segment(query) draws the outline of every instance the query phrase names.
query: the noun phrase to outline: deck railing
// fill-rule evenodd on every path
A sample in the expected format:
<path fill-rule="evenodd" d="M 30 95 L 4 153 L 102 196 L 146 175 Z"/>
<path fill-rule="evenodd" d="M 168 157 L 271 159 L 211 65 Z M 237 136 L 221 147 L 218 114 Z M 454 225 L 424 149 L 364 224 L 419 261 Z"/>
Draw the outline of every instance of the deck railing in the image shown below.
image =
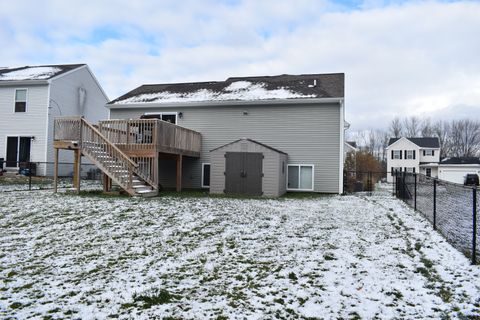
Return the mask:
<path fill-rule="evenodd" d="M 193 130 L 189 129 L 164 121 L 156 119 L 136 119 L 132 120 L 110 120 L 100 121 L 98 126 L 100 131 L 111 141 L 123 149 L 133 152 L 137 151 L 140 153 L 148 150 L 156 152 L 162 152 L 180 154 L 195 156 L 199 156 L 201 148 L 201 134 Z"/>

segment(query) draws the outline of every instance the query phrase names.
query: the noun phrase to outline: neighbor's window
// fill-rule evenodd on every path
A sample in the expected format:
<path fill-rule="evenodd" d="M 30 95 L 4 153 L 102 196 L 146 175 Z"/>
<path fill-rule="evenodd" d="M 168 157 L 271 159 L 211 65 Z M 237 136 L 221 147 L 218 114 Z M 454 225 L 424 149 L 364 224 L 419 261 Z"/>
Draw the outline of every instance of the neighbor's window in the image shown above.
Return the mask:
<path fill-rule="evenodd" d="M 429 149 L 425 149 L 427 150 L 424 150 L 424 156 L 432 156 L 434 155 L 433 150 Z"/>
<path fill-rule="evenodd" d="M 393 159 L 401 159 L 401 150 L 393 150 Z"/>
<path fill-rule="evenodd" d="M 288 165 L 288 178 L 287 189 L 290 190 L 313 191 L 313 165 Z"/>
<path fill-rule="evenodd" d="M 405 172 L 410 173 L 415 173 L 415 168 L 413 167 L 405 167 Z"/>
<path fill-rule="evenodd" d="M 202 166 L 202 186 L 203 188 L 207 188 L 210 187 L 210 169 L 211 167 L 209 163 L 203 163 Z"/>
<path fill-rule="evenodd" d="M 145 119 L 158 119 L 175 124 L 177 123 L 177 113 L 175 112 L 166 112 L 164 113 L 146 113 L 140 118 Z"/>
<path fill-rule="evenodd" d="M 415 159 L 415 154 L 414 150 L 407 150 L 406 153 L 406 157 L 404 158 L 409 159 Z"/>
<path fill-rule="evenodd" d="M 25 89 L 16 89 L 15 94 L 15 112 L 26 112 L 26 106 L 27 90 Z"/>
<path fill-rule="evenodd" d="M 391 174 L 392 176 L 395 175 L 396 172 L 400 172 L 398 173 L 402 172 L 402 167 L 392 167 L 391 170 Z"/>

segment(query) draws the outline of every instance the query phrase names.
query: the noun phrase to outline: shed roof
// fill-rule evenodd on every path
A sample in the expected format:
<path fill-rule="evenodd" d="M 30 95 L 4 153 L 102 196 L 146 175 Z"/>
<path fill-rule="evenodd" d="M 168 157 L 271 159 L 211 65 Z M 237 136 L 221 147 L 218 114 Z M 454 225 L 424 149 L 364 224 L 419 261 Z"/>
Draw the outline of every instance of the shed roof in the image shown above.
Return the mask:
<path fill-rule="evenodd" d="M 287 155 L 288 154 L 284 152 L 269 146 L 265 144 L 259 142 L 255 140 L 247 138 L 243 138 L 236 140 L 218 147 L 211 150 L 209 151 L 212 152 L 227 146 L 230 145 L 237 143 L 241 141 L 249 141 L 256 144 L 260 145 L 275 152 Z"/>
<path fill-rule="evenodd" d="M 418 146 L 422 148 L 440 148 L 440 145 L 438 137 L 413 137 L 409 138 L 405 138 L 407 139 Z M 388 145 L 389 146 L 402 138 L 390 138 Z"/>
<path fill-rule="evenodd" d="M 449 157 L 440 161 L 440 164 L 451 164 L 455 165 L 464 164 L 479 164 L 480 166 L 480 158 L 476 157 Z"/>
<path fill-rule="evenodd" d="M 287 99 L 344 98 L 344 73 L 333 73 L 331 74 L 310 74 L 246 77 L 231 77 L 224 81 L 158 84 L 149 84 L 143 85 L 110 102 L 109 105 L 122 104 L 172 103 L 216 101 L 246 101 Z"/>
<path fill-rule="evenodd" d="M 86 65 L 84 64 L 64 64 L 62 65 L 48 65 L 26 66 L 20 67 L 4 68 L 0 67 L 0 83 L 6 83 L 7 81 L 46 80 L 50 79 L 59 75 Z"/>

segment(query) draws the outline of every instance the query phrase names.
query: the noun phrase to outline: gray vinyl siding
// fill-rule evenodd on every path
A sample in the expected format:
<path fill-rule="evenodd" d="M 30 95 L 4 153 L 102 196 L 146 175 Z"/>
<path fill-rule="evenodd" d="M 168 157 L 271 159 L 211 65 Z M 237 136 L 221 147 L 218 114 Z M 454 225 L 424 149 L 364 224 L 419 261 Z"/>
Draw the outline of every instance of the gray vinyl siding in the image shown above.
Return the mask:
<path fill-rule="evenodd" d="M 264 175 L 262 179 L 262 191 L 265 196 L 274 197 L 280 196 L 285 193 L 285 174 L 281 176 L 281 161 L 285 159 L 284 155 L 265 147 L 250 141 L 239 141 L 211 152 L 211 164 L 210 187 L 210 193 L 223 193 L 225 186 L 225 152 L 245 152 L 262 153 L 264 157 L 262 163 L 262 171 Z M 242 143 L 245 143 L 245 148 L 242 148 Z M 283 185 L 283 190 L 281 187 Z"/>
<path fill-rule="evenodd" d="M 86 120 L 93 124 L 108 118 L 108 109 L 104 106 L 108 101 L 104 95 L 86 66 L 76 70 L 57 79 L 52 80 L 50 90 L 51 108 L 49 109 L 48 140 L 48 154 L 47 158 L 49 162 L 53 161 L 54 154 L 53 145 L 53 121 L 56 116 L 76 116 L 80 115 L 84 116 Z M 73 162 L 73 152 L 65 151 L 59 151 L 59 162 Z M 86 92 L 86 100 L 83 110 L 79 102 L 79 88 L 84 88 Z M 85 157 L 81 160 L 86 162 Z"/>
<path fill-rule="evenodd" d="M 110 113 L 110 119 L 122 119 L 137 118 L 147 112 L 183 112 L 183 118 L 178 120 L 179 125 L 198 131 L 202 134 L 202 150 L 200 159 L 192 161 L 194 167 L 189 175 L 184 174 L 183 179 L 184 187 L 201 188 L 201 163 L 211 163 L 209 151 L 223 145 L 243 137 L 252 139 L 287 153 L 289 164 L 311 164 L 315 165 L 314 176 L 314 192 L 338 193 L 340 181 L 341 151 L 341 120 L 342 114 L 338 103 L 325 104 L 260 105 L 254 106 L 229 106 L 162 108 L 148 108 L 112 109 Z M 249 114 L 244 116 L 244 110 Z"/>
<path fill-rule="evenodd" d="M 40 162 L 45 162 L 46 144 L 46 127 L 48 99 L 48 85 L 20 85 L 16 86 L 4 86 L 0 87 L 0 158 L 6 158 L 6 136 L 29 136 L 34 138 L 31 144 L 31 161 Z M 27 105 L 25 113 L 14 113 L 15 89 L 27 89 Z"/>

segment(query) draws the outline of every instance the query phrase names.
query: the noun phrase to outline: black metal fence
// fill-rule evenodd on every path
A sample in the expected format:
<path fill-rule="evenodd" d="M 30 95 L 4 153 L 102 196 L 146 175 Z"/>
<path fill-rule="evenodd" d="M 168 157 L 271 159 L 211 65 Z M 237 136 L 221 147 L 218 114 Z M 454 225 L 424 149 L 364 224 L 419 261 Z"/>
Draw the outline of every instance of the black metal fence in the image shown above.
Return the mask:
<path fill-rule="evenodd" d="M 432 224 L 434 229 L 441 233 L 447 240 L 451 244 L 470 258 L 473 264 L 477 264 L 477 258 L 479 254 L 478 237 L 480 226 L 477 221 L 477 213 L 479 212 L 480 206 L 478 199 L 478 190 L 476 186 L 465 186 L 425 176 L 421 174 L 402 172 L 396 172 L 394 182 L 394 194 L 426 217 Z"/>
<path fill-rule="evenodd" d="M 0 166 L 0 192 L 21 191 L 52 189 L 54 180 L 53 176 L 54 170 L 54 162 L 14 162 L 10 161 Z M 102 188 L 102 171 L 92 164 L 81 164 L 81 188 Z M 59 177 L 58 188 L 73 188 L 73 180 L 74 164 L 63 162 L 58 164 L 58 173 Z"/>

